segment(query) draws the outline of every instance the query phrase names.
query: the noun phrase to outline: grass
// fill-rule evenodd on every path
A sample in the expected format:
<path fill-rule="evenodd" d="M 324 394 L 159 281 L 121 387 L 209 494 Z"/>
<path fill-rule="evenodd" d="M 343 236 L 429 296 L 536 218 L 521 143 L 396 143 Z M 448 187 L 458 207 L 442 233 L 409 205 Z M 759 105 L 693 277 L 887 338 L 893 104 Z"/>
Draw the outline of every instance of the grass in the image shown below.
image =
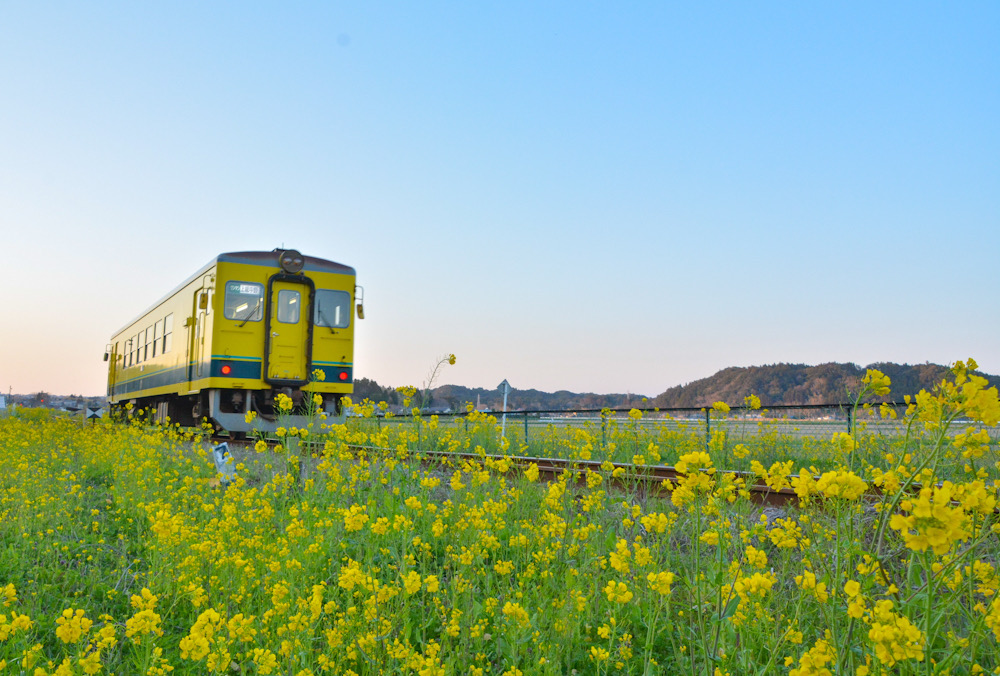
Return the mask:
<path fill-rule="evenodd" d="M 539 483 L 536 474 L 484 454 L 518 452 L 486 415 L 470 421 L 470 428 L 425 418 L 381 430 L 372 418 L 310 435 L 323 452 L 307 453 L 301 436 L 286 435 L 279 451 L 235 450 L 236 480 L 223 490 L 203 438 L 173 429 L 89 424 L 32 411 L 0 421 L 0 633 L 0 661 L 9 673 L 342 674 L 664 674 L 979 673 L 1000 668 L 995 467 L 998 398 L 956 366 L 955 379 L 919 400 L 903 421 L 910 433 L 888 441 L 859 427 L 852 437 L 792 440 L 736 458 L 738 439 L 668 430 L 653 433 L 635 417 L 612 428 L 561 430 L 539 440 L 538 455 L 655 458 L 687 473 L 672 495 L 657 498 L 637 489 L 611 490 L 607 472 L 567 473 L 554 483 Z M 749 500 L 742 482 L 713 470 L 734 458 L 757 468 L 772 485 L 791 485 L 804 499 L 799 507 L 764 511 Z M 484 453 L 479 461 L 426 463 L 419 454 L 429 447 Z M 826 463 L 817 480 L 789 477 L 792 467 L 813 461 Z M 875 483 L 884 490 L 878 503 L 861 499 L 861 491 Z"/>

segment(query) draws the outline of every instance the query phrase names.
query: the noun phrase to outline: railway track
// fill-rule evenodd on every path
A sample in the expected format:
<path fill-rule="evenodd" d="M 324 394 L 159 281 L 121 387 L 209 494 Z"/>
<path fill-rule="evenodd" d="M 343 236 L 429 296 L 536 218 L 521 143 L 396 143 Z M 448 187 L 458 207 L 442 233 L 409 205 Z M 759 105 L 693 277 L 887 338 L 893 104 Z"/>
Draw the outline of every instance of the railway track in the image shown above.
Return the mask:
<path fill-rule="evenodd" d="M 601 472 L 610 484 L 622 490 L 628 487 L 640 488 L 650 494 L 667 495 L 670 491 L 669 485 L 677 485 L 684 475 L 672 466 L 648 466 L 638 467 L 631 464 L 611 463 L 612 469 L 608 473 L 606 464 L 599 461 L 523 456 L 483 455 L 474 453 L 431 450 L 422 450 L 411 453 L 414 457 L 426 463 L 439 464 L 446 462 L 457 464 L 465 461 L 480 463 L 490 460 L 494 462 L 505 461 L 516 467 L 526 469 L 533 464 L 538 467 L 539 478 L 548 481 L 553 481 L 566 472 L 576 473 L 575 483 L 585 484 L 587 472 Z M 744 479 L 751 501 L 766 506 L 782 506 L 799 501 L 799 496 L 790 488 L 774 489 L 760 482 L 758 476 L 751 472 L 728 470 L 716 470 L 716 474 L 732 475 Z M 348 446 L 353 450 L 395 453 L 396 449 L 373 446 Z M 250 441 L 219 438 L 214 442 L 225 442 L 234 447 L 248 448 L 254 444 Z M 881 497 L 881 491 L 870 491 L 871 499 Z"/>
<path fill-rule="evenodd" d="M 576 483 L 586 483 L 586 471 L 608 473 L 602 462 L 592 461 L 522 456 L 481 456 L 471 453 L 453 453 L 433 451 L 422 455 L 439 458 L 449 458 L 481 462 L 488 457 L 498 462 L 505 459 L 515 465 L 525 468 L 534 463 L 538 468 L 539 477 L 551 481 L 568 471 L 578 473 Z M 666 484 L 677 485 L 685 475 L 671 466 L 648 466 L 638 467 L 631 464 L 611 463 L 613 467 L 608 482 L 620 488 L 628 486 L 641 486 L 646 492 L 664 494 L 670 491 Z M 793 489 L 773 489 L 765 484 L 757 483 L 758 477 L 751 472 L 716 470 L 716 474 L 727 474 L 742 478 L 746 481 L 751 500 L 757 503 L 769 506 L 782 506 L 800 500 Z"/>
<path fill-rule="evenodd" d="M 441 464 L 448 462 L 453 466 L 464 461 L 482 464 L 488 460 L 498 463 L 504 461 L 523 470 L 533 464 L 538 467 L 539 479 L 552 482 L 568 471 L 575 474 L 574 482 L 585 485 L 588 472 L 601 472 L 607 482 L 618 489 L 639 488 L 649 495 L 666 496 L 686 475 L 671 466 L 639 466 L 623 463 L 611 463 L 610 473 L 604 461 L 522 456 L 511 456 L 430 450 L 412 451 L 413 457 L 426 464 Z M 716 469 L 715 476 L 728 475 L 743 479 L 751 502 L 767 507 L 782 507 L 788 505 L 799 505 L 799 495 L 791 488 L 775 489 L 761 482 L 757 474 L 745 471 Z M 861 499 L 871 502 L 879 502 L 883 497 L 883 491 L 875 486 L 870 486 Z M 212 438 L 213 443 L 225 442 L 232 446 L 247 448 L 255 443 L 248 440 L 234 440 L 227 437 Z M 398 449 L 363 445 L 349 445 L 348 449 L 375 452 L 395 453 Z M 924 485 L 915 481 L 908 489 L 913 493 L 919 492 Z M 798 478 L 799 474 L 789 474 L 788 479 Z M 959 507 L 960 502 L 952 500 L 951 505 Z M 993 512 L 1000 515 L 1000 505 Z M 270 447 L 278 444 L 273 441 L 268 441 Z M 813 480 L 821 478 L 814 475 Z"/>

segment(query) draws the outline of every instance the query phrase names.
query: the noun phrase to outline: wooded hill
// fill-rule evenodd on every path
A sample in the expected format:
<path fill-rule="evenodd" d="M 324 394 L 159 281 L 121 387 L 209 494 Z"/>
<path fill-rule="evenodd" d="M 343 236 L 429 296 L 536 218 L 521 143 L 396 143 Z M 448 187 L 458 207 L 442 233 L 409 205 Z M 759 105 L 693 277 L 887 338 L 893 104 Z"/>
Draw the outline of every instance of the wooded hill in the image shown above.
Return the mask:
<path fill-rule="evenodd" d="M 508 410 L 554 410 L 616 408 L 644 406 L 641 395 L 577 393 L 562 391 L 548 393 L 532 389 L 526 390 L 512 389 L 508 397 Z M 502 410 L 503 394 L 497 389 L 474 388 L 452 385 L 433 387 L 431 408 L 438 409 L 463 410 L 468 402 L 492 410 Z M 394 406 L 402 406 L 402 398 L 393 388 L 380 386 L 376 382 L 363 378 L 356 381 L 352 399 L 357 402 L 367 398 L 375 402 L 385 401 Z M 423 392 L 415 396 L 411 405 L 426 408 L 423 404 Z"/>
<path fill-rule="evenodd" d="M 778 364 L 762 366 L 727 368 L 710 377 L 669 389 L 653 399 L 654 406 L 669 407 L 707 406 L 716 401 L 724 401 L 732 405 L 741 404 L 744 397 L 751 393 L 758 396 L 764 406 L 773 405 L 818 404 L 848 402 L 862 387 L 861 380 L 868 369 L 876 369 L 886 374 L 891 379 L 891 392 L 885 401 L 902 401 L 905 395 L 913 395 L 923 389 L 930 390 L 942 380 L 952 375 L 948 367 L 934 364 L 906 365 L 891 363 L 878 363 L 860 367 L 854 364 L 828 363 L 814 366 L 799 364 Z M 1000 377 L 981 374 L 993 385 L 1000 385 Z"/>
<path fill-rule="evenodd" d="M 671 388 L 645 401 L 643 395 L 578 393 L 563 391 L 548 393 L 536 390 L 512 390 L 508 398 L 508 410 L 550 410 L 649 407 L 669 408 L 710 406 L 714 401 L 723 401 L 733 406 L 740 405 L 748 394 L 757 394 L 764 406 L 807 404 L 846 403 L 861 387 L 861 379 L 869 368 L 878 369 L 890 377 L 892 385 L 888 401 L 901 401 L 905 395 L 931 389 L 938 383 L 951 375 L 948 367 L 934 364 L 909 365 L 890 363 L 879 363 L 861 367 L 854 364 L 829 363 L 813 366 L 802 364 L 777 364 L 761 366 L 727 368 L 709 377 Z M 502 393 L 495 389 L 473 388 L 451 385 L 433 388 L 431 408 L 460 410 L 469 402 L 494 410 L 502 409 Z M 355 384 L 354 401 L 366 398 L 401 406 L 401 399 L 396 391 L 366 379 L 359 379 Z M 1000 377 L 980 373 L 994 386 L 1000 387 Z M 419 394 L 411 404 L 425 408 Z"/>

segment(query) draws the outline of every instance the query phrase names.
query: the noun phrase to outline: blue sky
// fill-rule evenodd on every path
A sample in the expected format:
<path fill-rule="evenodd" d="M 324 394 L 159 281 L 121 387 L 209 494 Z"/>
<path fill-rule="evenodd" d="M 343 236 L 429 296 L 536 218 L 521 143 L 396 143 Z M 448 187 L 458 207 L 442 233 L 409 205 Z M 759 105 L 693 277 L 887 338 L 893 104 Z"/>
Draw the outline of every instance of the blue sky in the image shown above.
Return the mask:
<path fill-rule="evenodd" d="M 700 3 L 680 4 L 560 3 L 10 3 L 0 5 L 0 214 L 6 292 L 0 295 L 0 390 L 100 394 L 104 387 L 103 347 L 113 332 L 219 252 L 287 247 L 354 266 L 366 293 L 367 318 L 358 325 L 356 374 L 389 385 L 422 384 L 437 357 L 453 351 L 459 359 L 437 382 L 492 387 L 505 378 L 516 388 L 654 394 L 727 367 L 783 362 L 948 362 L 973 356 L 989 373 L 1000 373 L 1000 12 L 998 3 Z"/>

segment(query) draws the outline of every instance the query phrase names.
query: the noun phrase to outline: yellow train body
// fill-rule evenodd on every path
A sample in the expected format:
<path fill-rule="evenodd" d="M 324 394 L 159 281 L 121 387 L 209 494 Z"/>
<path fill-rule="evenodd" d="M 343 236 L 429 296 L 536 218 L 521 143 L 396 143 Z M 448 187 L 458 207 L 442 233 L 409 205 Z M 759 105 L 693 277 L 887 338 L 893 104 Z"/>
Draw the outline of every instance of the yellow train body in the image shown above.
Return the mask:
<path fill-rule="evenodd" d="M 279 392 L 291 397 L 297 408 L 307 404 L 317 392 L 323 397 L 322 409 L 330 416 L 343 416 L 339 400 L 353 390 L 355 274 L 354 268 L 280 248 L 270 252 L 238 252 L 219 255 L 111 338 L 108 354 L 108 400 L 113 408 L 133 403 L 133 410 L 153 409 L 159 419 L 194 425 L 206 417 L 218 428 L 241 434 L 253 427 L 244 420 L 249 411 L 257 413 L 256 429 L 275 428 L 274 398 Z"/>

